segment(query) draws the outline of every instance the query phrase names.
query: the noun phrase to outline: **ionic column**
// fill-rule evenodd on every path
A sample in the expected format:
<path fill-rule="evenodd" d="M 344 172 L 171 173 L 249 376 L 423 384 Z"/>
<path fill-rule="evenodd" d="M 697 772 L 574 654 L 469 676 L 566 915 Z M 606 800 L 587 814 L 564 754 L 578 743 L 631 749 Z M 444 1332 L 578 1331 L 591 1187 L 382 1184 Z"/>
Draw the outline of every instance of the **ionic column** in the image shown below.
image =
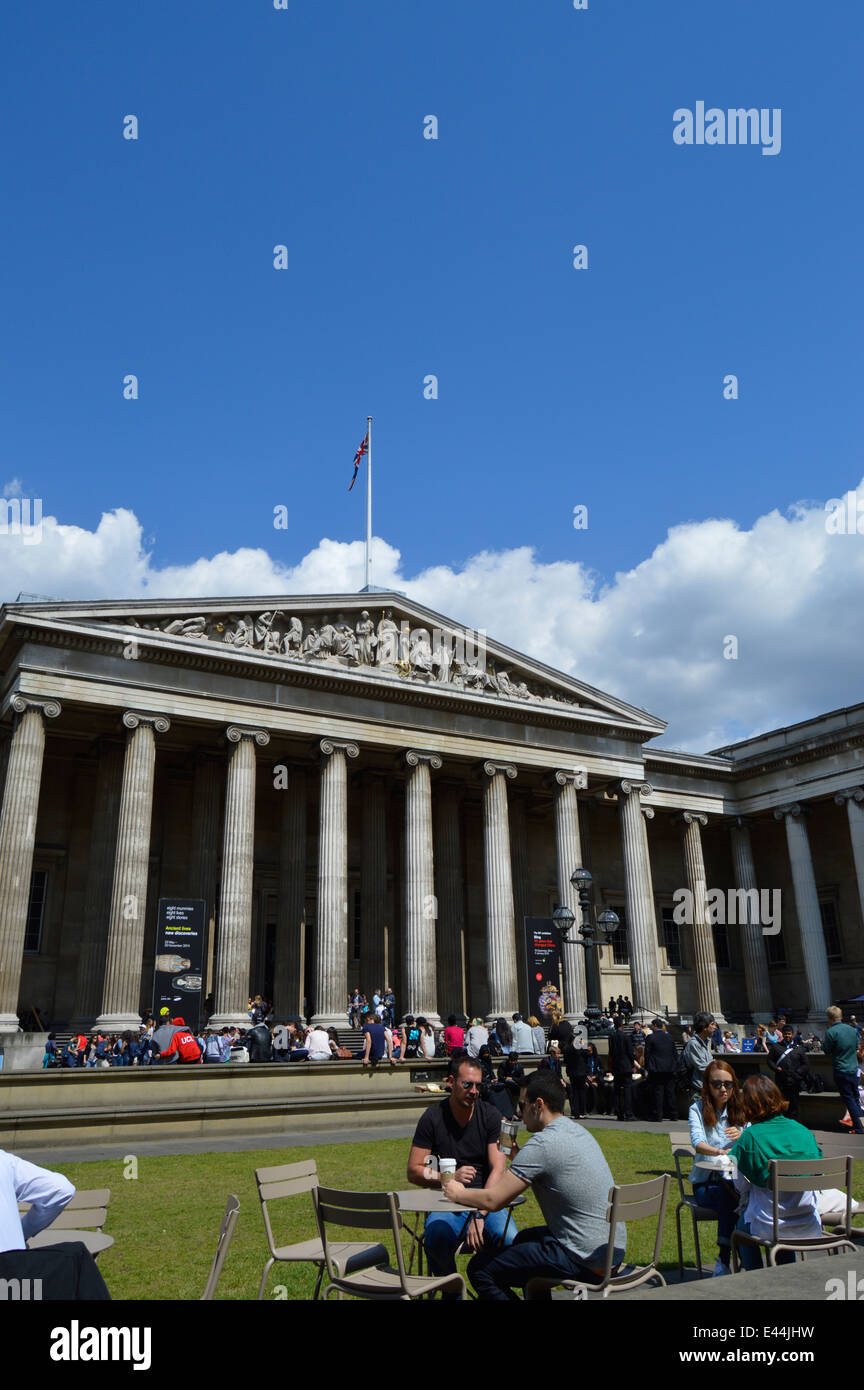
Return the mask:
<path fill-rule="evenodd" d="M 369 772 L 362 775 L 361 808 L 362 837 L 361 856 L 361 878 L 360 989 L 370 998 L 375 987 L 386 988 L 389 981 L 385 980 L 385 917 L 387 894 L 387 782 L 382 774 Z"/>
<path fill-rule="evenodd" d="M 722 1015 L 714 940 L 707 909 L 707 884 L 701 838 L 701 827 L 707 824 L 707 814 L 685 812 L 679 817 L 684 828 L 683 845 L 686 879 L 693 906 L 692 926 L 696 988 L 697 1010 L 711 1014 L 722 1028 L 726 1021 Z"/>
<path fill-rule="evenodd" d="M 636 1008 L 660 1013 L 662 997 L 657 944 L 653 890 L 645 818 L 653 818 L 653 808 L 641 806 L 640 797 L 650 795 L 652 789 L 648 784 L 622 780 L 612 785 L 606 793 L 618 799 L 625 881 L 627 928 L 633 1003 Z"/>
<path fill-rule="evenodd" d="M 29 901 L 45 741 L 44 719 L 58 717 L 62 706 L 55 700 L 35 700 L 16 692 L 9 703 L 17 716 L 9 754 L 0 821 L 0 1034 L 18 1032 L 17 1011 Z"/>
<path fill-rule="evenodd" d="M 437 907 L 434 872 L 431 785 L 430 769 L 440 770 L 443 760 L 436 754 L 411 749 L 404 755 L 410 771 L 406 781 L 405 808 L 405 906 L 404 967 L 405 1013 L 425 1017 L 432 1026 L 440 1026 L 437 1007 L 436 984 L 436 933 Z"/>
<path fill-rule="evenodd" d="M 510 825 L 510 837 L 514 906 L 514 931 L 517 955 L 517 982 L 519 993 L 517 1007 L 523 1011 L 528 1007 L 527 983 L 523 971 L 519 968 L 524 950 L 524 918 L 532 916 L 527 811 L 527 798 L 515 791 L 508 798 L 508 813 Z"/>
<path fill-rule="evenodd" d="M 483 803 L 484 833 L 484 868 L 486 903 L 488 1003 L 488 1017 L 506 1016 L 516 1010 L 518 998 L 518 973 L 514 923 L 514 905 L 510 845 L 507 787 L 507 780 L 516 779 L 516 766 L 488 761 L 481 766 L 485 779 Z"/>
<path fill-rule="evenodd" d="M 116 743 L 108 743 L 101 748 L 97 773 L 95 804 L 88 851 L 87 877 L 85 893 L 83 930 L 78 960 L 72 1028 L 89 1028 L 96 1018 L 102 999 L 111 903 L 112 881 L 123 773 L 123 747 Z"/>
<path fill-rule="evenodd" d="M 769 970 L 760 913 L 754 905 L 759 901 L 749 824 L 743 817 L 736 817 L 730 829 L 730 835 L 736 887 L 746 893 L 743 921 L 739 904 L 738 919 L 740 924 L 748 1004 L 754 1023 L 770 1022 L 772 1009 Z"/>
<path fill-rule="evenodd" d="M 862 916 L 864 922 L 864 788 L 856 787 L 835 795 L 835 803 L 846 805 L 851 843 Z"/>
<path fill-rule="evenodd" d="M 570 874 L 583 863 L 579 821 L 577 789 L 586 787 L 586 774 L 579 771 L 557 770 L 553 775 L 556 855 L 558 887 L 558 905 L 569 907 L 574 914 L 576 930 L 581 927 L 581 911 L 577 892 L 570 881 Z M 586 951 L 576 943 L 562 941 L 561 946 L 564 971 L 565 1014 L 572 1022 L 580 1018 L 589 1002 L 602 1003 L 598 994 L 596 1000 L 588 1001 L 586 989 Z"/>
<path fill-rule="evenodd" d="M 775 809 L 774 818 L 785 822 L 787 842 L 793 881 L 797 917 L 799 926 L 803 960 L 809 995 L 807 1027 L 824 1027 L 826 1010 L 832 1001 L 828 963 L 817 890 L 805 819 L 806 808 L 797 803 Z"/>
<path fill-rule="evenodd" d="M 104 1032 L 120 1032 L 138 1029 L 146 909 L 155 761 L 155 733 L 166 733 L 171 725 L 165 716 L 150 716 L 127 710 L 123 715 L 123 724 L 128 730 L 124 762 L 116 845 L 101 1012 L 93 1026 Z"/>
<path fill-rule="evenodd" d="M 437 934 L 437 998 L 444 1016 L 462 1013 L 465 1007 L 464 967 L 464 941 L 465 915 L 460 816 L 460 786 L 448 782 L 442 786 L 436 783 L 434 823 L 434 857 L 438 907 Z"/>
<path fill-rule="evenodd" d="M 290 768 L 287 786 L 280 790 L 281 804 L 280 825 L 279 877 L 274 973 L 274 1007 L 278 1017 L 296 1018 L 302 1013 L 303 983 L 301 976 L 301 945 L 305 919 L 306 855 L 307 824 L 306 772 L 303 767 Z"/>
<path fill-rule="evenodd" d="M 355 743 L 324 739 L 319 743 L 322 755 L 321 774 L 317 919 L 317 945 L 315 965 L 315 1013 L 313 1021 L 326 1027 L 345 1025 L 347 1008 L 348 910 L 347 863 L 347 758 L 356 758 L 360 751 Z"/>
<path fill-rule="evenodd" d="M 215 979 L 214 984 L 215 1014 L 209 1021 L 209 1027 L 248 1027 L 248 1011 L 253 899 L 256 746 L 266 747 L 271 738 L 266 730 L 231 726 L 225 731 L 229 744 L 233 745 L 227 772 L 223 833 L 222 868 Z"/>

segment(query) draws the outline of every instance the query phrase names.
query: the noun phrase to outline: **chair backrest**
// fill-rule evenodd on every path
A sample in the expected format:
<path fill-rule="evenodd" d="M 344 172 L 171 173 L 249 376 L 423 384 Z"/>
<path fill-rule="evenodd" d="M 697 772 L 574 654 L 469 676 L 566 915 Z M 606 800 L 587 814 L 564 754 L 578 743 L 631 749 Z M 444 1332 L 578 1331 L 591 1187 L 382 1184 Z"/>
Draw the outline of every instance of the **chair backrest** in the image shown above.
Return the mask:
<path fill-rule="evenodd" d="M 290 1197 L 314 1190 L 318 1184 L 316 1159 L 311 1159 L 289 1164 L 255 1169 L 255 1175 L 269 1249 L 271 1254 L 275 1253 L 274 1239 L 267 1205 L 268 1201 Z"/>
<path fill-rule="evenodd" d="M 685 1190 L 684 1184 L 689 1178 L 689 1171 L 686 1175 L 682 1170 L 682 1164 L 685 1159 L 691 1160 L 695 1155 L 695 1149 L 690 1141 L 689 1130 L 670 1131 L 670 1140 L 675 1167 L 680 1199 L 684 1201 L 688 1196 Z"/>
<path fill-rule="evenodd" d="M 610 1231 L 604 1283 L 611 1278 L 614 1257 L 615 1223 L 657 1216 L 657 1224 L 651 1266 L 656 1266 L 660 1253 L 665 1212 L 672 1175 L 666 1173 L 659 1177 L 640 1183 L 615 1186 L 610 1190 L 607 1218 L 610 1224 Z"/>
<path fill-rule="evenodd" d="M 87 1208 L 80 1210 L 71 1210 L 67 1208 L 58 1215 L 45 1229 L 49 1231 L 62 1230 L 82 1230 L 89 1229 L 101 1231 L 107 1218 L 107 1210 L 103 1208 Z"/>
<path fill-rule="evenodd" d="M 779 1227 L 780 1194 L 843 1188 L 846 1198 L 845 1217 L 843 1225 L 844 1233 L 851 1238 L 852 1214 L 852 1170 L 853 1160 L 850 1155 L 839 1155 L 834 1157 L 797 1160 L 771 1160 L 770 1166 L 773 1207 L 773 1236 L 775 1244 L 780 1238 Z"/>
<path fill-rule="evenodd" d="M 77 1190 L 64 1210 L 68 1211 L 107 1207 L 110 1201 L 111 1189 L 103 1188 L 104 1189 Z"/>
<path fill-rule="evenodd" d="M 344 1191 L 318 1186 L 312 1194 L 329 1278 L 334 1282 L 338 1277 L 338 1271 L 333 1263 L 328 1244 L 327 1224 L 357 1229 L 390 1230 L 393 1236 L 397 1266 L 403 1290 L 407 1294 L 406 1274 L 400 1237 L 401 1221 L 398 1199 L 395 1193 L 376 1193 Z"/>
<path fill-rule="evenodd" d="M 211 1266 L 205 1288 L 200 1301 L 208 1301 L 213 1299 L 238 1218 L 240 1207 L 239 1199 L 235 1194 L 229 1194 L 221 1223 L 217 1247 Z"/>

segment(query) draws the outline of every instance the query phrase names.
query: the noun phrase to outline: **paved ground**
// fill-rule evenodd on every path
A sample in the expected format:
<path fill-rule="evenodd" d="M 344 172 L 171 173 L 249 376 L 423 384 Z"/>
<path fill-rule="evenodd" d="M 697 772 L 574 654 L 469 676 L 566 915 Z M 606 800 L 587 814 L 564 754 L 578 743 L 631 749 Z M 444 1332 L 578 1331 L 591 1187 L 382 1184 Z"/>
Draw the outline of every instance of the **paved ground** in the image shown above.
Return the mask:
<path fill-rule="evenodd" d="M 187 1140 L 167 1138 L 163 1141 L 137 1142 L 130 1136 L 123 1144 L 99 1145 L 89 1143 L 76 1146 L 67 1144 L 55 1149 L 42 1148 L 22 1151 L 33 1163 L 57 1166 L 64 1163 L 120 1159 L 133 1152 L 138 1157 L 166 1156 L 215 1152 L 239 1152 L 263 1149 L 283 1149 L 340 1143 L 363 1142 L 396 1138 L 410 1139 L 416 1126 L 414 1121 L 402 1125 L 384 1126 L 341 1125 L 338 1129 L 269 1134 L 255 1130 L 245 1135 Z M 635 1133 L 657 1134 L 686 1129 L 686 1121 L 653 1123 L 647 1121 L 619 1122 L 614 1118 L 590 1116 L 581 1123 L 595 1131 L 623 1129 Z M 858 1137 L 839 1132 L 828 1132 L 815 1130 L 814 1134 L 826 1157 L 850 1152 L 864 1162 L 864 1136 Z"/>

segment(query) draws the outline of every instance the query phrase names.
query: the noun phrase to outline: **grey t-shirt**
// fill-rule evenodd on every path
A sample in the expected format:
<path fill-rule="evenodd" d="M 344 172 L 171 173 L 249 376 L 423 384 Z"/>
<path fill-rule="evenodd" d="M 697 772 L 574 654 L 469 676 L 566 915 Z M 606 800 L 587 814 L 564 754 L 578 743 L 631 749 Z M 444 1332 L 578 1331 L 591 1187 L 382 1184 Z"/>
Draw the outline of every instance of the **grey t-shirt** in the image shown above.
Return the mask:
<path fill-rule="evenodd" d="M 588 1130 L 562 1115 L 530 1138 L 511 1165 L 513 1174 L 531 1185 L 551 1234 L 569 1250 L 593 1266 L 604 1267 L 609 1234 L 606 1212 L 614 1179 L 600 1147 Z M 615 1264 L 623 1259 L 626 1246 L 626 1225 L 618 1222 L 615 1234 Z"/>

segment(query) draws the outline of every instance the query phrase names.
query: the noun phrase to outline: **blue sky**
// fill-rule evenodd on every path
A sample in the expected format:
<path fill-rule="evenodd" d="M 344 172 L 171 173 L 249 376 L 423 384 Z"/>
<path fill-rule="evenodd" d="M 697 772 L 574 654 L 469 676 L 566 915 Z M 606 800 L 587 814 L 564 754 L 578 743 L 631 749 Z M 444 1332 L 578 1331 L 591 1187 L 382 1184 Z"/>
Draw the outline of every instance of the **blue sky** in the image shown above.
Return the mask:
<path fill-rule="evenodd" d="M 136 552 L 92 573 L 37 551 L 0 560 L 4 598 L 22 588 L 71 595 L 140 590 L 140 563 L 190 592 L 195 561 L 254 550 L 292 573 L 327 540 L 346 544 L 363 536 L 363 490 L 346 491 L 367 413 L 375 415 L 375 535 L 399 551 L 403 585 L 439 566 L 464 581 L 443 586 L 453 615 L 490 628 L 470 585 L 472 557 L 530 552 L 540 607 L 502 637 L 529 649 L 551 601 L 594 604 L 664 546 L 669 528 L 727 518 L 750 536 L 771 510 L 839 495 L 861 480 L 861 183 L 857 168 L 862 17 L 856 8 L 728 0 L 722 6 L 594 0 L 580 13 L 567 1 L 294 0 L 281 12 L 268 0 L 148 0 L 148 4 L 50 0 L 2 11 L 5 251 L 1 268 L 3 476 L 94 547 L 102 514 L 124 509 L 141 527 Z M 706 105 L 782 109 L 782 151 L 774 158 L 753 147 L 677 147 L 672 138 L 674 109 Z M 834 685 L 773 695 L 748 714 L 759 680 L 755 668 L 734 727 L 746 730 L 861 698 L 857 656 L 834 667 Z M 579 661 L 590 612 L 540 654 L 594 682 L 615 684 L 617 628 L 589 671 Z M 648 631 L 655 662 L 692 638 L 684 618 Z M 250 591 L 238 563 L 209 568 L 205 582 Z M 709 606 L 725 634 L 729 627 L 719 579 Z M 139 376 L 139 400 L 122 399 L 125 374 Z M 714 713 L 691 734 L 723 738 Z M 589 506 L 588 530 L 573 530 L 573 505 Z M 588 270 L 572 269 L 574 244 L 588 245 Z M 739 400 L 723 400 L 725 374 L 739 376 Z M 275 505 L 289 506 L 289 530 L 273 531 Z M 138 141 L 121 138 L 126 114 L 139 117 Z M 288 270 L 273 269 L 274 245 L 288 246 Z M 423 139 L 423 118 L 438 117 L 439 140 Z M 423 399 L 426 374 L 438 376 L 439 399 Z M 763 605 L 764 586 L 753 581 L 748 607 Z M 631 684 L 624 698 L 657 701 Z"/>

